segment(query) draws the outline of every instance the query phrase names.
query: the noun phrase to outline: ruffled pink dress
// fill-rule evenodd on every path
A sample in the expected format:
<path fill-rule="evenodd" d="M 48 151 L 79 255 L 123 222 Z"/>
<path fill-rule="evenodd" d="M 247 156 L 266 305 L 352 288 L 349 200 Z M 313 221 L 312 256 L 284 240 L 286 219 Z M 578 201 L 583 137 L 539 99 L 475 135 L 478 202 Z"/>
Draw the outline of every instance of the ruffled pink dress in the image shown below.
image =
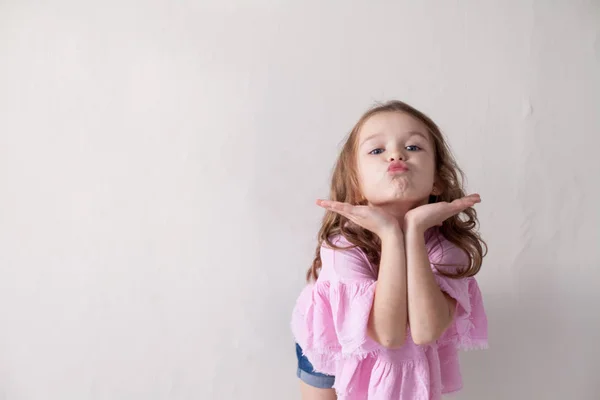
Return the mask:
<path fill-rule="evenodd" d="M 479 287 L 474 278 L 451 279 L 440 274 L 433 264 L 450 264 L 465 265 L 469 262 L 465 253 L 440 235 L 430 234 L 427 239 L 427 248 L 435 277 L 441 289 L 458 302 L 453 324 L 435 343 L 428 345 L 418 345 L 413 342 L 409 329 L 405 343 L 400 349 L 387 349 L 370 338 L 367 333 L 367 325 L 376 286 L 376 270 L 359 248 L 336 250 L 323 245 L 321 249 L 322 268 L 317 282 L 309 285 L 301 292 L 294 309 L 291 325 L 294 336 L 316 371 L 335 376 L 335 388 L 339 400 L 437 400 L 444 394 L 461 390 L 462 384 L 458 354 L 458 349 L 478 349 L 487 347 L 487 320 Z M 352 246 L 344 237 L 338 236 L 332 242 L 340 247 Z"/>

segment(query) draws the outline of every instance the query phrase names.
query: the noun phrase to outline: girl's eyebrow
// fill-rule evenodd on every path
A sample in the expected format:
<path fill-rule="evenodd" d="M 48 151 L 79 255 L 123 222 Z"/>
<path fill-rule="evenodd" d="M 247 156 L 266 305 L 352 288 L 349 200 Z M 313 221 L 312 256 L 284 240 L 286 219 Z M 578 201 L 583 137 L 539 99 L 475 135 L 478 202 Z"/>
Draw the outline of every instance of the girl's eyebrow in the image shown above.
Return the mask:
<path fill-rule="evenodd" d="M 409 131 L 411 132 L 407 132 L 412 136 L 420 136 L 426 140 L 426 141 L 430 141 L 429 140 L 428 136 L 423 133 L 419 131 Z"/>
<path fill-rule="evenodd" d="M 377 138 L 383 135 L 383 133 L 379 132 L 370 135 L 362 141 L 360 145 L 362 146 L 363 145 L 367 142 Z"/>
<path fill-rule="evenodd" d="M 364 145 L 367 142 L 377 138 L 383 135 L 383 133 L 382 132 L 378 132 L 370 135 L 361 142 L 360 146 Z M 426 140 L 428 142 L 429 142 L 429 138 L 423 133 L 419 131 L 408 131 L 407 134 L 411 136 L 419 136 Z"/>

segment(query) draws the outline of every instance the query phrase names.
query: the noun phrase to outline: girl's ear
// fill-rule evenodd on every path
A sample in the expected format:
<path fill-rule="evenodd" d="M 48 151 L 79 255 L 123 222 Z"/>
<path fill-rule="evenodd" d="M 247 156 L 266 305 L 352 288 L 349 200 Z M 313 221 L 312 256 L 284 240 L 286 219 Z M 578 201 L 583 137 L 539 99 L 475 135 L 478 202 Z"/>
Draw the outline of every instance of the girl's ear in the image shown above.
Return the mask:
<path fill-rule="evenodd" d="M 441 183 L 439 179 L 437 176 L 434 182 L 432 190 L 430 194 L 433 196 L 440 196 L 444 191 L 444 186 L 442 182 Z"/>

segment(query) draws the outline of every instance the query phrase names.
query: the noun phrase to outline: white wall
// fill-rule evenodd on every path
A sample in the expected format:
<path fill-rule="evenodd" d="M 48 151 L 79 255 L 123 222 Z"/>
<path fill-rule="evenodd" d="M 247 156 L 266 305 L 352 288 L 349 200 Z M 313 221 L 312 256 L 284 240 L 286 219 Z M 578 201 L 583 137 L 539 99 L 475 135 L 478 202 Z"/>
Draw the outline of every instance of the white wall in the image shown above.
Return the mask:
<path fill-rule="evenodd" d="M 600 135 L 600 3 L 596 1 L 364 1 L 360 2 L 186 1 L 41 2 L 0 0 L 0 399 L 297 399 L 293 344 L 287 323 L 312 255 L 321 214 L 313 199 L 327 195 L 328 176 L 341 140 L 361 113 L 376 100 L 402 98 L 429 113 L 443 128 L 469 178 L 469 187 L 483 194 L 479 217 L 491 251 L 479 276 L 489 314 L 491 350 L 463 355 L 466 386 L 459 399 L 596 399 L 600 390 L 600 316 L 599 157 Z"/>

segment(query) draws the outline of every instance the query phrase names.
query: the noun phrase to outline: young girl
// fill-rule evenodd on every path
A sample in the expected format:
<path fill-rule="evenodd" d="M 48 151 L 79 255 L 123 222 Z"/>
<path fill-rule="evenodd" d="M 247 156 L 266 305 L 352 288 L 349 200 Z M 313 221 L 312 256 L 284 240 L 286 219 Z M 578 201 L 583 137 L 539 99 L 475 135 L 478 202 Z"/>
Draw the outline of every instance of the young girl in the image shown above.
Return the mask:
<path fill-rule="evenodd" d="M 292 328 L 297 344 L 298 370 L 303 400 L 424 400 L 439 399 L 442 394 L 458 391 L 462 386 L 457 350 L 487 347 L 487 321 L 479 288 L 473 277 L 480 269 L 486 246 L 476 231 L 477 217 L 473 206 L 481 201 L 477 193 L 466 197 L 461 184 L 462 173 L 452 156 L 438 127 L 429 117 L 405 103 L 393 101 L 367 111 L 353 128 L 342 150 L 334 170 L 329 200 L 318 200 L 317 204 L 326 209 L 314 261 L 307 275 L 309 283 L 299 296 L 293 313 Z"/>

